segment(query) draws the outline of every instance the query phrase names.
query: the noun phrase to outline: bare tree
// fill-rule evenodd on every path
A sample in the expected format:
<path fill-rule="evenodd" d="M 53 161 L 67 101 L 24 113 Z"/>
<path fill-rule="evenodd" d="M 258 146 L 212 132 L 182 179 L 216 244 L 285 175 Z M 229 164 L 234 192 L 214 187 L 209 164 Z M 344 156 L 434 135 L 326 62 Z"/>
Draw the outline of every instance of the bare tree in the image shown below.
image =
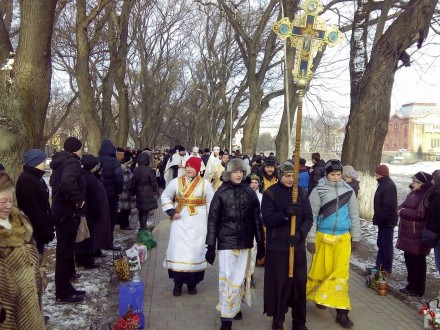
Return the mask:
<path fill-rule="evenodd" d="M 382 148 L 387 131 L 390 112 L 390 101 L 395 72 L 399 68 L 398 63 L 401 59 L 403 65 L 407 65 L 409 61 L 406 50 L 416 43 L 420 47 L 427 36 L 430 25 L 438 0 L 412 0 L 407 3 L 398 3 L 402 7 L 399 11 L 398 16 L 385 31 L 380 31 L 385 28 L 384 24 L 379 25 L 374 38 L 370 58 L 368 58 L 368 31 L 370 14 L 377 8 L 375 3 L 365 0 L 357 0 L 357 9 L 355 13 L 352 31 L 350 64 L 351 86 L 351 105 L 342 154 L 342 162 L 353 165 L 358 170 L 373 173 L 381 158 Z M 389 9 L 388 1 L 384 1 L 385 6 L 378 9 L 387 17 Z"/>
<path fill-rule="evenodd" d="M 0 10 L 6 9 L 6 13 L 0 12 L 0 141 L 0 160 L 5 163 L 11 175 L 16 176 L 19 172 L 20 160 L 25 150 L 30 147 L 43 148 L 46 142 L 43 135 L 44 125 L 50 93 L 52 68 L 51 61 L 51 43 L 54 17 L 57 0 L 21 0 L 20 5 L 20 28 L 17 48 L 14 52 L 9 31 L 11 24 L 12 6 L 1 4 Z"/>

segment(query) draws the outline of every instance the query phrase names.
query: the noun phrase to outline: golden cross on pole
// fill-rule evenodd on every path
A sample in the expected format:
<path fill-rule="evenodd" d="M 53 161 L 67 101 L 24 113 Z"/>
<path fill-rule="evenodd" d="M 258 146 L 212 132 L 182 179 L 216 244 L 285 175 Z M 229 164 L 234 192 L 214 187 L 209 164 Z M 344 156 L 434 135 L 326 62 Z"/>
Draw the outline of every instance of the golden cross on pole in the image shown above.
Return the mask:
<path fill-rule="evenodd" d="M 291 23 L 288 17 L 283 18 L 274 24 L 273 29 L 280 39 L 287 41 L 287 39 L 291 39 L 291 46 L 296 49 L 296 58 L 293 71 L 292 70 L 296 85 L 299 91 L 294 159 L 294 180 L 292 192 L 292 203 L 298 202 L 298 184 L 300 151 L 301 130 L 302 120 L 302 106 L 304 91 L 313 74 L 312 70 L 313 64 L 313 59 L 318 51 L 322 51 L 322 47 L 326 44 L 330 47 L 334 46 L 342 40 L 343 35 L 339 30 L 337 26 L 326 26 L 325 21 L 317 15 L 323 11 L 323 7 L 320 0 L 304 0 L 299 7 L 305 12 L 298 16 Z M 294 248 L 292 245 L 289 251 L 289 277 L 292 278 L 294 269 Z M 290 235 L 294 235 L 296 230 L 296 216 L 292 216 L 291 220 Z M 289 138 L 291 133 L 289 130 L 288 134 Z M 288 86 L 285 86 L 286 91 Z"/>

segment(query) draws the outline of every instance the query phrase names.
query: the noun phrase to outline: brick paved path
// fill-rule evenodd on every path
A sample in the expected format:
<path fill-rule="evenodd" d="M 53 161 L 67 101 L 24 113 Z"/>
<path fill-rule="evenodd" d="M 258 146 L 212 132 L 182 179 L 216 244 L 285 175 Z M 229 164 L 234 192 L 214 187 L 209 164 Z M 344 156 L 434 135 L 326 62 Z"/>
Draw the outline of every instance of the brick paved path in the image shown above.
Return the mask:
<path fill-rule="evenodd" d="M 148 321 L 150 330 L 211 330 L 220 328 L 220 315 L 215 309 L 218 299 L 218 274 L 217 259 L 212 267 L 206 270 L 204 281 L 197 286 L 198 294 L 194 296 L 189 296 L 185 286 L 181 297 L 172 296 L 173 282 L 168 277 L 168 273 L 162 266 L 166 251 L 169 235 L 170 221 L 161 213 L 162 219 L 154 230 L 153 233 L 159 245 L 152 250 L 142 272 L 143 279 L 146 283 L 144 313 Z M 365 278 L 351 270 L 350 275 L 350 295 L 353 310 L 349 314 L 355 325 L 353 329 L 422 329 L 423 321 L 421 316 L 417 315 L 417 310 L 394 297 L 390 295 L 384 297 L 378 296 L 376 292 L 365 287 Z M 263 308 L 263 284 L 264 268 L 256 267 L 255 273 L 256 289 L 252 291 L 252 307 L 242 304 L 243 320 L 233 322 L 233 329 L 271 330 L 271 318 L 262 314 Z M 307 304 L 307 325 L 310 330 L 319 329 L 343 329 L 334 322 L 335 310 L 319 310 L 311 303 Z M 286 316 L 285 329 L 290 329 L 290 309 Z"/>

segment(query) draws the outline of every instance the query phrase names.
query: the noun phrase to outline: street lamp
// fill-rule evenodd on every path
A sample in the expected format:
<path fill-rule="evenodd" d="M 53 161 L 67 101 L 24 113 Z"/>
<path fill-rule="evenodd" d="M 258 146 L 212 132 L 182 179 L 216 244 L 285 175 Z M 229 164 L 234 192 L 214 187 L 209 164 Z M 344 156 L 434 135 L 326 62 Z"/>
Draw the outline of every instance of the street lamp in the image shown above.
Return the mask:
<path fill-rule="evenodd" d="M 210 147 L 211 150 L 212 152 L 213 144 L 212 140 L 211 135 L 213 131 L 213 125 L 214 127 L 213 120 L 213 108 L 212 95 L 211 95 L 207 92 L 201 89 L 197 89 L 197 91 L 204 93 L 209 96 L 210 100 L 209 107 L 210 105 L 211 111 L 210 128 L 210 133 L 209 135 Z"/>
<path fill-rule="evenodd" d="M 233 108 L 232 109 L 232 104 L 229 104 L 229 111 L 230 121 L 229 140 L 229 152 L 232 153 L 232 142 L 233 124 L 233 116 L 232 112 Z M 229 68 L 226 64 L 223 63 L 210 58 L 205 59 L 210 62 L 218 64 L 224 66 L 228 71 L 231 75 L 231 72 Z"/>

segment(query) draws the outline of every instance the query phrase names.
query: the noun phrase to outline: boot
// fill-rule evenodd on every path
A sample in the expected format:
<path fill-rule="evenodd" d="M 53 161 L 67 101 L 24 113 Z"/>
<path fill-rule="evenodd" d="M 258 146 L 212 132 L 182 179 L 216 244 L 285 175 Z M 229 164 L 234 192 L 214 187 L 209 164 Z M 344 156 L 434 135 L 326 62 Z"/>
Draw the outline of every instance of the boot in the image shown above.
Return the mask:
<path fill-rule="evenodd" d="M 141 216 L 139 219 L 140 226 L 140 230 L 145 230 L 148 228 L 146 227 L 147 217 L 145 216 Z"/>
<path fill-rule="evenodd" d="M 220 330 L 231 330 L 232 328 L 232 321 L 222 321 L 222 324 Z"/>
<path fill-rule="evenodd" d="M 349 318 L 348 315 L 349 310 L 343 310 L 337 309 L 336 323 L 340 324 L 342 328 L 352 328 L 354 324 L 353 323 Z"/>
<path fill-rule="evenodd" d="M 173 291 L 173 296 L 181 296 L 182 292 L 182 289 L 183 283 L 177 282 L 175 280 L 175 283 Z"/>
<path fill-rule="evenodd" d="M 283 324 L 284 323 L 274 317 L 273 319 L 272 326 L 272 330 L 284 330 Z"/>
<path fill-rule="evenodd" d="M 195 295 L 197 294 L 197 290 L 196 285 L 192 286 L 188 286 L 188 291 L 189 295 Z"/>

